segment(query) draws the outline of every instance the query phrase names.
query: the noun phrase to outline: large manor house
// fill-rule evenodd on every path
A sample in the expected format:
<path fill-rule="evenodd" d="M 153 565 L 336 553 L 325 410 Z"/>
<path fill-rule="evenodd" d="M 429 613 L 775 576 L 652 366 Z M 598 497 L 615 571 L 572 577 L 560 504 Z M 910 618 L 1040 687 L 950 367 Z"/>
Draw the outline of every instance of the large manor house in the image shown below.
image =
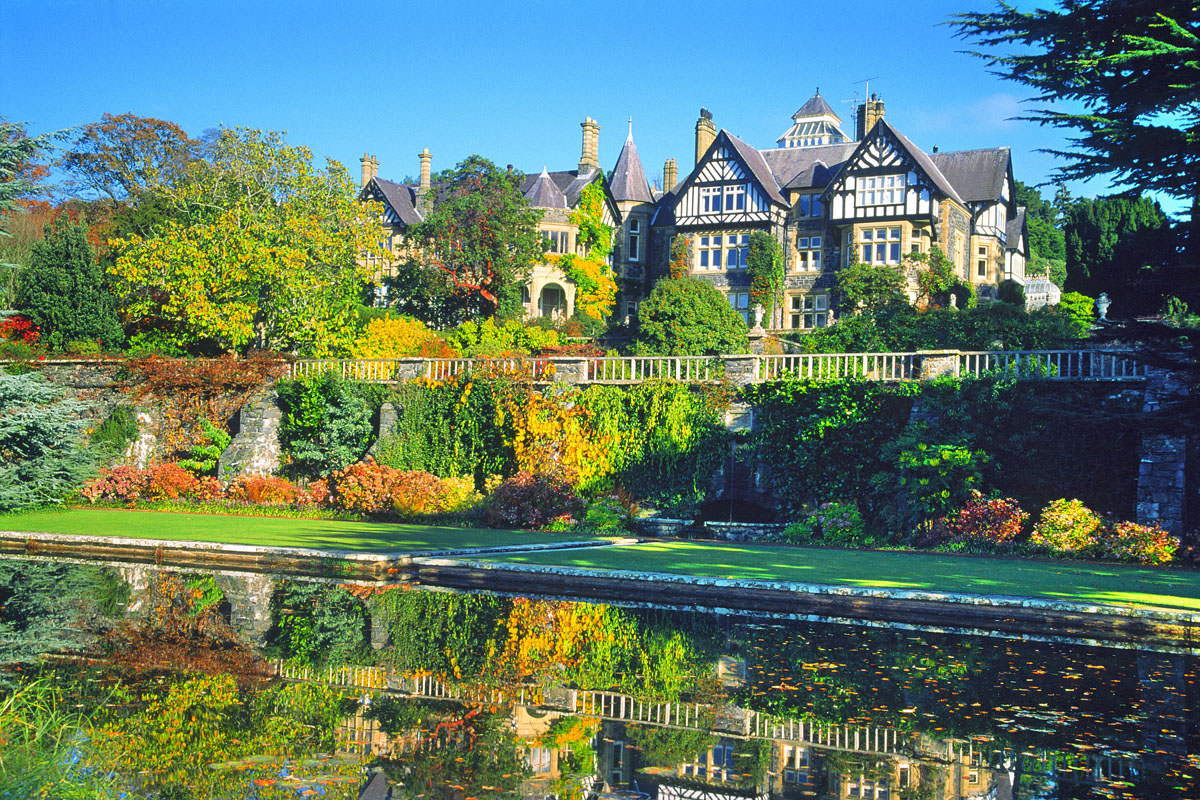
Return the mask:
<path fill-rule="evenodd" d="M 818 91 L 792 115 L 792 124 L 771 148 L 759 149 L 722 129 L 703 108 L 695 125 L 695 164 L 681 180 L 675 158 L 665 161 L 662 188 L 650 184 L 630 130 L 609 177 L 598 159 L 600 125 L 589 117 L 582 124 L 582 155 L 576 169 L 526 175 L 521 189 L 531 205 L 544 211 L 540 226 L 552 253 L 575 252 L 577 231 L 569 220 L 586 186 L 599 181 L 608 199 L 605 221 L 616 229 L 612 265 L 620 290 L 615 315 L 632 319 L 657 280 L 669 274 L 670 242 L 679 234 L 689 241 L 688 272 L 718 288 L 752 324 L 747 267 L 750 234 L 759 230 L 775 236 L 783 246 L 785 273 L 783 305 L 763 325 L 778 329 L 816 328 L 831 324 L 836 313 L 835 272 L 854 258 L 869 264 L 900 265 L 903 254 L 942 248 L 960 276 L 975 286 L 981 298 L 994 297 L 998 285 L 1008 278 L 1024 284 L 1027 253 L 1024 208 L 1016 206 L 1011 154 L 1007 147 L 951 152 L 923 151 L 885 119 L 883 101 L 874 94 L 855 108 L 855 137 L 845 134 L 840 118 Z M 395 258 L 402 257 L 405 229 L 421 220 L 437 192 L 430 182 L 432 156 L 427 149 L 420 154 L 420 182 L 401 185 L 378 177 L 379 160 L 365 154 L 362 162 L 362 196 L 381 202 Z M 525 294 L 528 316 L 568 317 L 575 312 L 575 287 L 552 263 L 536 266 Z M 379 264 L 381 278 L 387 275 L 390 264 Z"/>

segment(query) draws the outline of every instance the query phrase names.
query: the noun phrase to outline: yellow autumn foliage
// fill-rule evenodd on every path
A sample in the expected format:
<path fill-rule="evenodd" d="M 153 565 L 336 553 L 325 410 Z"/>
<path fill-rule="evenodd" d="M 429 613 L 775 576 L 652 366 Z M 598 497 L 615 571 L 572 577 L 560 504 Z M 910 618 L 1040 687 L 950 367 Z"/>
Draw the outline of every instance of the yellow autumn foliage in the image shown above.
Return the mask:
<path fill-rule="evenodd" d="M 421 355 L 422 346 L 432 342 L 439 337 L 421 321 L 405 317 L 384 319 L 375 319 L 369 323 L 364 333 L 355 343 L 351 349 L 352 357 L 388 359 L 417 357 Z"/>

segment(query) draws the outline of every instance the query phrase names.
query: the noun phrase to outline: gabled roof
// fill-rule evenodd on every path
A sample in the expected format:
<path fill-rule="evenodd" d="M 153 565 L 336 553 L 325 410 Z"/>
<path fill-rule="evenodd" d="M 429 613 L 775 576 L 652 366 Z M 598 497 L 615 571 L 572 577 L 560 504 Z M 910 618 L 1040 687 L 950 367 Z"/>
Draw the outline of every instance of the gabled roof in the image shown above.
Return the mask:
<path fill-rule="evenodd" d="M 386 204 L 391 207 L 397 217 L 406 225 L 417 224 L 424 219 L 416 207 L 415 187 L 408 185 L 396 183 L 376 177 L 359 194 L 367 194 L 372 184 L 376 188 Z"/>
<path fill-rule="evenodd" d="M 819 93 L 819 87 L 813 97 L 804 103 L 792 116 L 793 120 L 805 117 L 828 115 L 832 116 L 840 122 L 842 120 Z"/>
<path fill-rule="evenodd" d="M 778 184 L 785 189 L 822 189 L 830 183 L 857 147 L 857 142 L 802 148 L 777 148 L 765 149 L 758 151 L 771 170 Z"/>
<path fill-rule="evenodd" d="M 859 145 L 864 146 L 875 136 L 877 131 L 882 129 L 891 135 L 904 149 L 934 183 L 937 188 L 944 194 L 965 206 L 965 202 L 954 186 L 943 174 L 928 154 L 923 151 L 888 123 L 886 119 L 881 118 Z"/>
<path fill-rule="evenodd" d="M 631 123 L 629 133 L 616 163 L 610 186 L 614 198 L 619 201 L 653 202 L 653 196 L 633 139 Z"/>
<path fill-rule="evenodd" d="M 529 202 L 531 206 L 541 208 L 564 209 L 568 207 L 565 194 L 552 179 L 544 166 L 542 171 L 532 182 L 527 189 L 523 187 L 522 193 Z"/>
<path fill-rule="evenodd" d="M 714 141 L 713 146 L 717 145 L 723 136 L 773 202 L 786 206 L 787 202 L 781 192 L 780 187 L 767 163 L 759 151 L 732 134 L 722 129 Z"/>
<path fill-rule="evenodd" d="M 929 154 L 930 158 L 937 166 L 941 172 L 955 187 L 962 198 L 967 202 L 996 200 L 1001 198 L 1004 184 L 1007 179 L 1011 157 L 1009 147 L 992 148 Z"/>

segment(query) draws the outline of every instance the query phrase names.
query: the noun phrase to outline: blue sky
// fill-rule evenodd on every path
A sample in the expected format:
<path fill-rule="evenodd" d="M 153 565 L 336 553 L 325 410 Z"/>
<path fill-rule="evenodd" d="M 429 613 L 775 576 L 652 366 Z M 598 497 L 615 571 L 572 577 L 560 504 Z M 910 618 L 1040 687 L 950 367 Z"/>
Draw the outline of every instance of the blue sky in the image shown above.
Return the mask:
<path fill-rule="evenodd" d="M 177 122 L 193 135 L 220 124 L 288 131 L 288 141 L 340 161 L 357 177 L 363 152 L 378 156 L 381 176 L 397 180 L 418 173 L 417 152 L 428 146 L 436 171 L 475 153 L 528 171 L 573 169 L 580 158 L 581 122 L 588 115 L 600 121 L 600 160 L 608 170 L 615 163 L 630 118 L 648 176 L 660 177 L 665 158 L 676 157 L 682 178 L 693 166 L 694 126 L 701 105 L 711 110 L 717 124 L 760 148 L 770 147 L 790 123 L 790 116 L 818 87 L 854 135 L 850 98 L 869 87 L 885 101 L 887 118 L 922 148 L 949 150 L 1006 145 L 1012 147 L 1016 177 L 1030 183 L 1046 180 L 1056 161 L 1036 149 L 1064 144 L 1056 131 L 1006 119 L 1020 112 L 1028 90 L 989 75 L 982 60 L 957 52 L 965 47 L 943 23 L 953 12 L 992 9 L 992 0 L 925 0 L 911 5 L 891 2 L 562 2 L 501 3 L 218 0 L 0 0 L 0 115 L 42 132 L 95 121 L 105 112 L 157 117 Z M 1071 186 L 1076 194 L 1104 193 L 1105 182 Z"/>

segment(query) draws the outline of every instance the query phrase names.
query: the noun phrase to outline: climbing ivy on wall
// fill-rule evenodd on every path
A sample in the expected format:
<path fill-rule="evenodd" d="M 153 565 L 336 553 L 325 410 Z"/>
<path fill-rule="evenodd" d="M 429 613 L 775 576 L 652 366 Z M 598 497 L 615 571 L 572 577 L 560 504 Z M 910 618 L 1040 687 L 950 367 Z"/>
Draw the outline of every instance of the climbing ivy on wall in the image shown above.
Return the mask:
<path fill-rule="evenodd" d="M 492 378 L 463 378 L 442 384 L 414 384 L 400 388 L 397 428 L 377 447 L 377 460 L 395 468 L 425 470 L 443 477 L 472 475 L 481 489 L 491 475 L 508 476 L 517 470 L 567 477 L 582 493 L 599 494 L 621 488 L 633 497 L 681 513 L 701 503 L 707 482 L 726 450 L 728 437 L 721 418 L 728 399 L 719 393 L 668 382 L 647 382 L 630 388 L 593 386 L 583 389 L 558 385 L 544 390 L 519 377 L 503 376 Z"/>
<path fill-rule="evenodd" d="M 612 250 L 613 228 L 602 220 L 606 199 L 600 184 L 596 181 L 583 189 L 578 206 L 569 216 L 569 220 L 578 227 L 578 240 L 584 255 L 568 253 L 557 257 L 557 263 L 564 273 L 576 286 L 576 308 L 578 313 L 596 320 L 605 319 L 612 314 L 617 287 L 608 258 Z"/>

